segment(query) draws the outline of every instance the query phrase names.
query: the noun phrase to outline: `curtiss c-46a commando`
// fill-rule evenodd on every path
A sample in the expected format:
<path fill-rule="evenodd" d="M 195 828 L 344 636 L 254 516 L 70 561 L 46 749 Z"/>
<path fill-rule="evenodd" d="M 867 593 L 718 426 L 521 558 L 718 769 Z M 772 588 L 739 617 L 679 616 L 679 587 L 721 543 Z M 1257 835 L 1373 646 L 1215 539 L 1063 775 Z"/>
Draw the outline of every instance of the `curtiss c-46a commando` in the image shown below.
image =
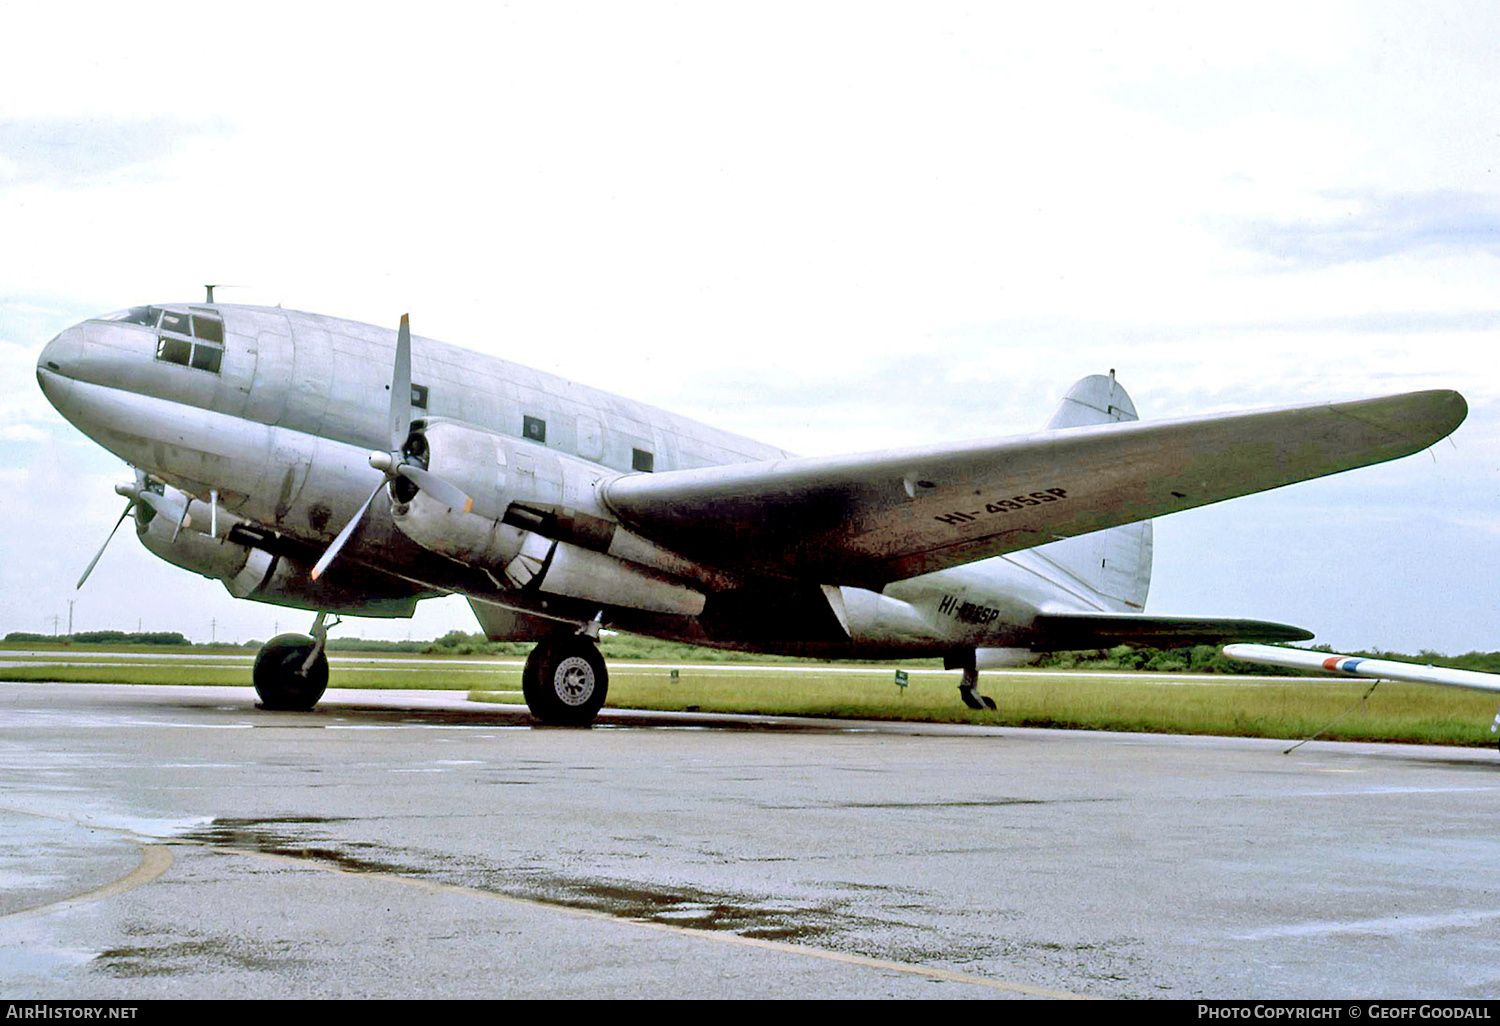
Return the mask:
<path fill-rule="evenodd" d="M 223 582 L 232 595 L 315 611 L 311 634 L 277 636 L 258 653 L 253 682 L 266 708 L 311 709 L 327 685 L 327 615 L 409 616 L 423 597 L 464 594 L 489 638 L 537 642 L 524 667 L 524 697 L 544 723 L 589 724 L 606 698 L 607 669 L 596 642 L 601 627 L 727 649 L 861 659 L 942 655 L 971 707 L 989 702 L 976 689 L 979 668 L 1023 662 L 1040 652 L 1112 645 L 1295 641 L 1312 635 L 1293 626 L 1247 620 L 1152 616 L 1143 611 L 1151 572 L 1153 517 L 1412 454 L 1453 432 L 1467 413 L 1459 393 L 1439 391 L 1144 423 L 1112 373 L 1077 381 L 1043 430 L 1011 437 L 810 459 L 513 363 L 410 335 L 405 317 L 395 330 L 303 312 L 213 303 L 141 306 L 74 325 L 45 346 L 36 369 L 45 396 L 75 426 L 136 469 L 135 481 L 118 487 L 141 542 L 164 560 Z"/>

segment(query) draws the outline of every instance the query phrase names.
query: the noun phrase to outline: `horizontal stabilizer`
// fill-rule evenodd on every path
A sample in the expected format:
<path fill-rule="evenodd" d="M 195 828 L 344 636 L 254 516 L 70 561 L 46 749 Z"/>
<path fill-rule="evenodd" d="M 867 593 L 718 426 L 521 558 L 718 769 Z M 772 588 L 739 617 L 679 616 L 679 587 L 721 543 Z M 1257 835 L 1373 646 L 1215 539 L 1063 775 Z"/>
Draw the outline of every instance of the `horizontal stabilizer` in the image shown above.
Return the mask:
<path fill-rule="evenodd" d="M 1456 429 L 1467 413 L 1466 401 L 1454 391 L 1425 391 L 1374 399 L 1152 422 L 1110 423 L 1044 431 L 1010 438 L 846 456 L 793 459 L 624 476 L 603 485 L 603 499 L 633 530 L 670 549 L 714 568 L 877 589 L 889 582 L 1419 452 Z"/>
<path fill-rule="evenodd" d="M 1036 633 L 1030 645 L 1033 651 L 1059 651 L 1108 648 L 1122 644 L 1141 647 L 1172 648 L 1203 644 L 1219 645 L 1232 641 L 1295 641 L 1312 639 L 1313 633 L 1291 625 L 1246 619 L 1186 617 L 1170 617 L 1124 613 L 1068 613 L 1039 615 L 1032 624 Z"/>
<path fill-rule="evenodd" d="M 1431 684 L 1500 693 L 1500 674 L 1400 662 L 1254 644 L 1233 644 L 1225 647 L 1222 652 L 1230 658 L 1254 663 L 1344 676 Z"/>

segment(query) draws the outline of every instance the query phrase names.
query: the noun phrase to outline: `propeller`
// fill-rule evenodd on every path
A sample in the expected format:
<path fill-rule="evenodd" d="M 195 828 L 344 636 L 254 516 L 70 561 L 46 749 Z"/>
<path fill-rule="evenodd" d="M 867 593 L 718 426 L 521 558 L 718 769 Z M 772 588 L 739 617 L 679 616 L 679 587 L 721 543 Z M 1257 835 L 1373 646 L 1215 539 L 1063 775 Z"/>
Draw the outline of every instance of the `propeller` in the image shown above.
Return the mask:
<path fill-rule="evenodd" d="M 343 548 L 382 489 L 389 487 L 394 499 L 407 503 L 420 491 L 450 508 L 472 512 L 473 500 L 461 490 L 427 470 L 429 449 L 424 435 L 412 418 L 411 393 L 409 316 L 403 313 L 399 326 L 391 389 L 388 429 L 391 450 L 373 452 L 368 459 L 371 467 L 382 472 L 384 476 L 311 570 L 311 579 L 318 580 Z"/>
<path fill-rule="evenodd" d="M 77 582 L 76 589 L 81 589 L 83 585 L 99 561 L 119 527 L 136 506 L 136 500 L 132 498 L 127 501 L 127 505 L 101 547 L 91 561 Z"/>
<path fill-rule="evenodd" d="M 136 481 L 131 485 L 115 485 L 116 493 L 127 498 L 127 505 L 101 547 L 78 580 L 76 588 L 81 589 L 99 561 L 123 522 L 138 506 L 146 506 L 155 513 L 172 518 L 175 522 L 177 532 L 190 523 L 187 503 L 167 498 L 164 494 L 153 489 L 146 474 L 136 469 Z"/>

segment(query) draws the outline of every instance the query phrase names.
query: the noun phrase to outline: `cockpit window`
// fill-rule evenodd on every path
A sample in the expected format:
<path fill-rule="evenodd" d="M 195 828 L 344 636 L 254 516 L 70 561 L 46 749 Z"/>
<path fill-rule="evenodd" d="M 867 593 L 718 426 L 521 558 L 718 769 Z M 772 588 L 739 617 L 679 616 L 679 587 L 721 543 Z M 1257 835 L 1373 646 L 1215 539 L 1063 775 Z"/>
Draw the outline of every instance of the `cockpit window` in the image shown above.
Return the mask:
<path fill-rule="evenodd" d="M 160 311 L 156 358 L 162 361 L 190 367 L 216 374 L 220 373 L 224 349 L 223 322 L 216 312 L 208 309 L 192 308 L 192 313 L 168 310 Z"/>
<path fill-rule="evenodd" d="M 223 351 L 222 347 L 213 345 L 204 344 L 200 342 L 194 346 L 191 363 L 194 368 L 219 374 Z"/>
<path fill-rule="evenodd" d="M 190 342 L 166 336 L 159 336 L 156 358 L 163 361 L 187 366 L 190 361 L 192 347 Z"/>
<path fill-rule="evenodd" d="M 201 340 L 222 345 L 224 340 L 223 335 L 223 321 L 212 311 L 192 307 L 193 334 Z"/>
<path fill-rule="evenodd" d="M 155 328 L 161 313 L 161 309 L 153 306 L 141 306 L 103 316 L 101 320 L 125 324 L 142 325 Z"/>

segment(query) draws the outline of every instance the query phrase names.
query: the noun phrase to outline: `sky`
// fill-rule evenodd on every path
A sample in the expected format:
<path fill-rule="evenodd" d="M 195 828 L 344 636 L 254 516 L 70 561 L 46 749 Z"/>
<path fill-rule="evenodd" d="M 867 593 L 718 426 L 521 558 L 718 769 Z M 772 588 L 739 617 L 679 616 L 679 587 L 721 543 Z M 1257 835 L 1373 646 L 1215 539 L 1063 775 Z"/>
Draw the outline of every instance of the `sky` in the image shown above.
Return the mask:
<path fill-rule="evenodd" d="M 1472 411 L 1453 438 L 1406 460 L 1159 519 L 1150 612 L 1251 617 L 1301 624 L 1335 647 L 1457 653 L 1500 649 L 1500 358 L 1494 350 L 1500 319 L 1500 8 L 1479 3 L 1182 5 L 998 4 L 544 2 L 515 4 L 333 5 L 4 5 L 0 33 L 10 44 L 0 78 L 0 632 L 65 630 L 71 601 L 75 629 L 178 630 L 197 640 L 245 640 L 309 626 L 312 614 L 232 600 L 221 586 L 156 560 L 122 530 L 82 592 L 72 586 L 125 504 L 111 489 L 131 472 L 56 415 L 37 389 L 33 367 L 44 342 L 77 320 L 140 303 L 199 299 L 210 280 L 224 302 L 275 304 L 392 326 L 408 310 L 416 332 L 568 376 L 811 456 L 1034 431 L 1077 377 L 1114 368 L 1145 419 L 1457 387 Z M 413 621 L 347 620 L 340 634 L 404 638 L 478 629 L 460 599 L 425 602 Z"/>

